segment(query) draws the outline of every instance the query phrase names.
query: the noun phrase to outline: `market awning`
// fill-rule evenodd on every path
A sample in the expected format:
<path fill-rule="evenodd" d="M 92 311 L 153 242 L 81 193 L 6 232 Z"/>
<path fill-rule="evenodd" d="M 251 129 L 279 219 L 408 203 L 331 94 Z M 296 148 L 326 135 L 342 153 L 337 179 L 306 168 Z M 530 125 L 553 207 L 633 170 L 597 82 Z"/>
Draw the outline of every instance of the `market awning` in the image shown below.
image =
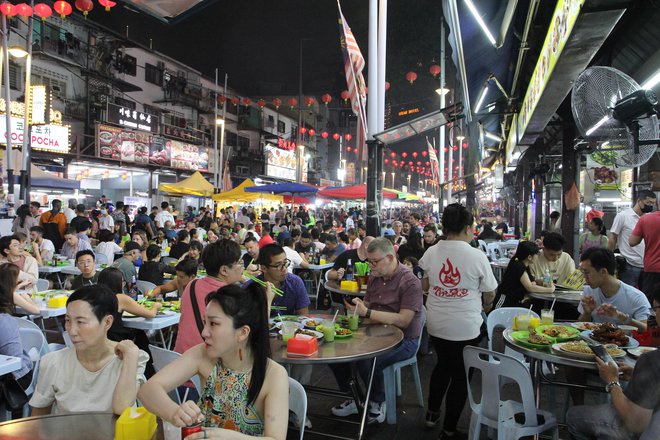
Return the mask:
<path fill-rule="evenodd" d="M 170 195 L 211 197 L 214 193 L 214 186 L 208 181 L 204 177 L 201 173 L 197 171 L 191 176 L 179 182 L 170 184 L 165 183 L 159 185 L 159 190 Z"/>
<path fill-rule="evenodd" d="M 80 182 L 75 180 L 66 179 L 43 170 L 35 165 L 31 165 L 30 175 L 31 182 L 31 186 L 36 187 L 68 189 L 80 189 Z M 16 184 L 19 176 L 15 176 Z"/>
<path fill-rule="evenodd" d="M 322 190 L 318 191 L 317 196 L 333 199 L 353 200 L 366 199 L 366 184 L 341 187 L 329 187 Z M 388 190 L 384 190 L 383 193 L 384 197 L 388 199 L 395 199 L 399 198 L 397 194 Z"/>
<path fill-rule="evenodd" d="M 246 188 L 246 192 L 261 193 L 286 194 L 315 194 L 318 190 L 318 188 L 312 186 L 295 183 L 277 183 L 267 185 L 255 186 Z"/>
<path fill-rule="evenodd" d="M 260 199 L 273 202 L 282 203 L 282 196 L 267 194 L 263 194 L 250 192 L 246 192 L 246 188 L 257 186 L 250 178 L 244 180 L 241 184 L 231 190 L 213 195 L 213 200 L 217 202 L 229 202 L 227 203 L 239 202 L 244 203 L 256 201 Z"/>
<path fill-rule="evenodd" d="M 393 193 L 397 195 L 398 199 L 408 201 L 418 201 L 422 198 L 418 196 L 417 195 L 405 192 L 404 192 L 389 188 L 383 188 L 384 191 Z"/>

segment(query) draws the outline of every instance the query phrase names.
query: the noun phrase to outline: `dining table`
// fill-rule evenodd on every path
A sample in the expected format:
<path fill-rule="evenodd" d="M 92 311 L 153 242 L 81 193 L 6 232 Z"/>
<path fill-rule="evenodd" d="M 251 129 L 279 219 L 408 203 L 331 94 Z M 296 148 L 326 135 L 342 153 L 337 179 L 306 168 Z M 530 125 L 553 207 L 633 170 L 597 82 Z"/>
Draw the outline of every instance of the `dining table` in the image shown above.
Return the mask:
<path fill-rule="evenodd" d="M 147 318 L 131 315 L 124 314 L 122 317 L 122 322 L 124 327 L 137 329 L 147 331 L 153 331 L 157 332 L 163 348 L 171 349 L 174 331 L 171 327 L 178 326 L 180 320 L 181 314 L 177 312 L 166 311 L 165 314 L 157 315 L 153 318 Z M 165 329 L 170 329 L 167 343 L 164 332 Z"/>
<path fill-rule="evenodd" d="M 18 370 L 21 368 L 21 359 L 17 357 L 1 355 L 0 358 L 0 376 L 8 374 Z"/>
<path fill-rule="evenodd" d="M 553 301 L 570 304 L 576 306 L 580 303 L 582 295 L 582 290 L 556 289 L 554 293 L 530 293 L 528 294 L 530 298 L 544 300 L 544 308 L 548 308 L 549 304 Z"/>
<path fill-rule="evenodd" d="M 271 334 L 270 345 L 273 360 L 281 364 L 301 365 L 322 365 L 342 363 L 353 363 L 367 360 L 371 362 L 369 377 L 366 382 L 366 390 L 363 395 L 356 389 L 349 392 L 309 385 L 303 385 L 308 393 L 332 397 L 355 399 L 360 409 L 360 424 L 356 439 L 362 439 L 366 423 L 369 397 L 371 393 L 373 376 L 378 356 L 389 352 L 400 346 L 403 340 L 403 332 L 397 326 L 374 323 L 367 320 L 359 325 L 358 330 L 353 332 L 351 336 L 343 338 L 335 337 L 334 342 L 325 342 L 322 338 L 319 342 L 317 354 L 306 357 L 288 355 L 286 346 L 280 336 L 276 334 Z M 332 320 L 333 316 L 320 314 L 310 315 L 310 318 L 322 320 Z M 321 432 L 316 432 L 306 429 L 305 433 L 312 433 L 337 438 L 349 438 Z M 357 385 L 357 368 L 351 368 L 352 379 Z"/>

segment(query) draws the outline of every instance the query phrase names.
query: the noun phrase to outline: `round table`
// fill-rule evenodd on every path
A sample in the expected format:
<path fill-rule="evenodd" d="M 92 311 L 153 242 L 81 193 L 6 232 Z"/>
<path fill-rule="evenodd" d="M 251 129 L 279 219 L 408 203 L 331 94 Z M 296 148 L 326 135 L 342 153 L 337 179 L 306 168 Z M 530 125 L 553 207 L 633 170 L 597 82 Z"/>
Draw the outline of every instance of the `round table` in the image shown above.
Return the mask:
<path fill-rule="evenodd" d="M 114 440 L 115 424 L 118 417 L 111 413 L 99 412 L 90 412 L 88 413 L 76 413 L 25 418 L 0 423 L 0 438 L 8 440 L 15 439 L 46 440 Z M 163 439 L 162 430 L 159 426 L 159 428 L 151 439 Z"/>
<path fill-rule="evenodd" d="M 544 300 L 547 306 L 550 301 L 556 300 L 557 302 L 561 302 L 571 304 L 577 306 L 580 302 L 582 294 L 582 291 L 578 290 L 555 290 L 555 292 L 549 294 L 545 293 L 529 293 L 529 297 L 531 298 Z"/>
<path fill-rule="evenodd" d="M 342 290 L 340 286 L 340 283 L 334 280 L 329 280 L 324 283 L 325 289 L 331 292 L 349 296 L 361 297 L 365 296 L 366 291 L 362 291 Z"/>

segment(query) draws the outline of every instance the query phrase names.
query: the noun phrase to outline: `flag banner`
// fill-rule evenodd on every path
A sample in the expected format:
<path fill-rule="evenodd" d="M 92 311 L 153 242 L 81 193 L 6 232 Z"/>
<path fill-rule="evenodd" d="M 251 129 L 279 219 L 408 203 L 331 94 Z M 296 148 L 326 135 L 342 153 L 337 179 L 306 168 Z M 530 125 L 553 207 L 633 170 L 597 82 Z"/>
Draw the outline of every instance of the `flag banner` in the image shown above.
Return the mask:
<path fill-rule="evenodd" d="M 439 163 L 438 158 L 432 145 L 427 138 L 428 151 L 429 161 L 431 165 L 432 175 L 433 181 L 434 179 L 434 184 L 438 185 L 440 181 L 440 174 Z"/>

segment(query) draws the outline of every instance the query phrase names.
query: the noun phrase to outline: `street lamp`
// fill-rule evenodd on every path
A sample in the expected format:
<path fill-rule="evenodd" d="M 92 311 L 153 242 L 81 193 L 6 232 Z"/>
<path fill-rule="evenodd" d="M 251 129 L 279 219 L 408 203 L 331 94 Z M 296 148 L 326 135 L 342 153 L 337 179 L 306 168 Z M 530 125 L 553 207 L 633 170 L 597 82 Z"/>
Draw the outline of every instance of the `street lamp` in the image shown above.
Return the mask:
<path fill-rule="evenodd" d="M 410 173 L 407 177 L 408 187 L 408 192 L 410 189 L 410 183 L 411 179 L 411 175 Z"/>
<path fill-rule="evenodd" d="M 392 186 L 393 190 L 395 188 L 394 184 L 395 176 L 395 172 L 391 172 L 392 178 Z"/>
<path fill-rule="evenodd" d="M 24 58 L 28 56 L 28 52 L 24 49 L 20 47 L 16 46 L 15 46 L 8 49 L 8 52 L 12 57 L 20 59 Z"/>
<path fill-rule="evenodd" d="M 225 127 L 226 122 L 225 119 L 216 117 L 215 125 L 214 130 L 215 130 L 214 139 L 215 156 L 216 166 L 216 175 L 215 184 L 217 188 L 220 188 L 220 182 L 223 177 L 223 158 Z M 220 127 L 220 142 L 218 146 L 218 138 L 217 131 L 219 125 Z"/>

